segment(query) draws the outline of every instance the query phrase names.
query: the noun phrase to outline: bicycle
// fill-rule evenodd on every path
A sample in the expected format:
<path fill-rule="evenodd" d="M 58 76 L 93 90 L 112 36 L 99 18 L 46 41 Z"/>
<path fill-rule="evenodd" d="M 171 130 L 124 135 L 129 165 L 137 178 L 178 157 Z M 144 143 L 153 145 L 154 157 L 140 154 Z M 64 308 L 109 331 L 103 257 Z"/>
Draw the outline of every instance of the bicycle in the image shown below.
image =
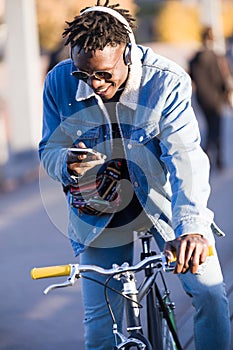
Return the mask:
<path fill-rule="evenodd" d="M 140 236 L 142 243 L 142 247 L 141 260 L 131 267 L 128 263 L 124 263 L 120 266 L 114 264 L 111 269 L 105 269 L 98 266 L 74 264 L 36 268 L 31 270 L 31 277 L 35 279 L 64 276 L 68 276 L 67 280 L 62 283 L 50 285 L 44 291 L 44 295 L 54 289 L 71 286 L 81 277 L 86 278 L 84 272 L 93 272 L 107 276 L 104 286 L 104 293 L 106 302 L 113 321 L 113 333 L 115 337 L 115 346 L 113 350 L 128 350 L 132 349 L 151 350 L 183 350 L 178 337 L 174 313 L 175 305 L 170 298 L 170 292 L 166 285 L 165 279 L 163 275 L 163 271 L 172 271 L 174 268 L 175 257 L 173 262 L 168 262 L 165 256 L 162 252 L 158 254 L 151 250 L 151 241 L 152 235 L 149 231 Z M 121 281 L 123 286 L 122 293 L 114 289 L 115 293 L 120 293 L 125 300 L 126 329 L 129 335 L 125 336 L 122 332 L 118 331 L 118 327 L 108 299 L 108 289 L 113 289 L 108 286 L 109 282 L 113 277 Z M 147 337 L 141 323 L 141 315 L 140 311 L 142 307 L 141 303 L 145 296 L 146 300 L 147 320 Z M 144 270 L 144 278 L 140 285 L 137 287 L 135 273 Z M 159 275 L 161 278 L 163 289 L 159 288 L 157 281 Z M 209 250 L 209 255 L 212 255 L 211 246 Z M 95 282 L 99 282 L 94 279 Z"/>

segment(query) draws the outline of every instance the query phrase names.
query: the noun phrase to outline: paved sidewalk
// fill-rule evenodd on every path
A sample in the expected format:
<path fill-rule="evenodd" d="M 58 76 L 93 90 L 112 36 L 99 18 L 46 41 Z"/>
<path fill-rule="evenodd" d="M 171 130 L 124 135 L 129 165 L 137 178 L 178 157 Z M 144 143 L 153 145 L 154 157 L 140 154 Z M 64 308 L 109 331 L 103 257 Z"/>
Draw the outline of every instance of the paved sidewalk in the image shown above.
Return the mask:
<path fill-rule="evenodd" d="M 17 153 L 10 155 L 8 162 L 4 166 L 0 166 L 0 194 L 2 193 L 14 191 L 17 187 L 34 180 L 38 178 L 39 172 L 39 160 L 38 155 L 36 150 L 31 150 Z"/>

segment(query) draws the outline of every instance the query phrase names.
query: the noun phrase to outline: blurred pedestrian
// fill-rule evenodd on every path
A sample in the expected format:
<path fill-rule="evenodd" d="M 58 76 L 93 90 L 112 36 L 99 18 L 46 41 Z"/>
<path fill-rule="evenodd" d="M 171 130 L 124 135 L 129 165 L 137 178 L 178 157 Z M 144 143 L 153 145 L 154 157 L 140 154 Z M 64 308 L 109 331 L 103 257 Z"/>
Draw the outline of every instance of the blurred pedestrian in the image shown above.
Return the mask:
<path fill-rule="evenodd" d="M 233 34 L 232 32 L 231 36 L 228 37 L 226 41 L 226 55 L 228 60 L 231 73 L 232 76 L 233 74 Z"/>
<path fill-rule="evenodd" d="M 228 65 L 226 57 L 222 55 L 217 55 L 214 51 L 213 47 L 214 43 L 214 39 L 213 32 L 211 27 L 205 27 L 202 32 L 202 48 L 198 51 L 195 54 L 189 62 L 189 72 L 192 79 L 193 80 L 196 93 L 196 98 L 205 118 L 207 126 L 207 135 L 206 139 L 205 150 L 209 157 L 212 164 L 214 164 L 218 169 L 222 169 L 224 166 L 223 162 L 222 141 L 222 117 L 224 105 L 228 102 L 228 96 L 230 88 L 229 85 L 229 78 L 230 70 L 227 70 Z"/>

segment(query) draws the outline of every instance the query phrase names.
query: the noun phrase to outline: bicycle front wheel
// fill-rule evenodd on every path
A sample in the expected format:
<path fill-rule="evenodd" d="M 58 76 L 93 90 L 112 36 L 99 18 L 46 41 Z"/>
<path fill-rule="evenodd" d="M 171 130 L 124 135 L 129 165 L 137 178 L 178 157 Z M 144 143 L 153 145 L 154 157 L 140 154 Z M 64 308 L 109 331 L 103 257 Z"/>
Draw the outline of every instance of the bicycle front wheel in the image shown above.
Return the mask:
<path fill-rule="evenodd" d="M 172 334 L 168 326 L 166 319 L 163 318 L 162 321 L 162 327 L 161 331 L 162 335 L 162 349 L 165 350 L 178 350 L 176 343 L 173 338 Z"/>
<path fill-rule="evenodd" d="M 148 336 L 150 341 L 152 345 L 152 350 L 182 350 L 177 334 L 172 304 L 168 295 L 165 294 L 165 298 L 163 298 L 156 283 L 154 287 L 147 296 L 147 304 L 148 326 Z"/>
<path fill-rule="evenodd" d="M 177 334 L 176 327 L 175 318 L 173 310 L 172 303 L 169 297 L 169 294 L 165 294 L 165 298 L 162 298 L 162 297 L 159 290 L 157 285 L 155 285 L 156 296 L 158 303 L 157 307 L 159 308 L 160 320 L 160 324 L 161 336 L 160 338 L 162 346 L 158 349 L 165 350 L 182 350 L 182 346 L 181 345 Z M 154 348 L 157 349 L 157 347 Z"/>

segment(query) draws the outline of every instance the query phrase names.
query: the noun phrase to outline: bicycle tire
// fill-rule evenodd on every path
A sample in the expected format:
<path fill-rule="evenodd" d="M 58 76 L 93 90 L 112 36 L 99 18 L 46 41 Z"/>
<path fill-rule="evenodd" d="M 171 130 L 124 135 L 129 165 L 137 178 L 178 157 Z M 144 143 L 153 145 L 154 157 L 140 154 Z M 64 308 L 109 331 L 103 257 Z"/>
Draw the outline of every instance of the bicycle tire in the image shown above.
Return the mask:
<path fill-rule="evenodd" d="M 150 291 L 147 296 L 147 320 L 148 338 L 151 344 L 153 350 L 183 350 L 178 337 L 176 330 L 175 318 L 173 310 L 171 306 L 172 304 L 168 294 L 164 300 L 157 285 L 155 283 L 154 287 Z"/>
<path fill-rule="evenodd" d="M 162 350 L 162 315 L 159 309 L 157 299 L 154 288 L 152 288 L 148 294 L 147 297 L 147 325 L 148 337 L 152 345 L 152 349 L 155 350 Z"/>
<path fill-rule="evenodd" d="M 155 291 L 158 304 L 158 306 L 160 309 L 159 313 L 160 315 L 160 322 L 159 320 L 160 328 L 160 334 L 161 336 L 160 341 L 160 345 L 159 350 L 182 350 L 182 347 L 179 340 L 176 330 L 175 316 L 173 310 L 168 306 L 171 302 L 171 301 L 168 294 L 165 299 L 164 301 L 162 297 L 157 285 L 155 285 Z"/>
<path fill-rule="evenodd" d="M 162 322 L 162 331 L 161 329 L 162 335 L 162 349 L 165 350 L 177 350 L 177 347 L 172 335 L 172 334 L 167 324 L 166 318 L 165 320 L 163 317 Z"/>

